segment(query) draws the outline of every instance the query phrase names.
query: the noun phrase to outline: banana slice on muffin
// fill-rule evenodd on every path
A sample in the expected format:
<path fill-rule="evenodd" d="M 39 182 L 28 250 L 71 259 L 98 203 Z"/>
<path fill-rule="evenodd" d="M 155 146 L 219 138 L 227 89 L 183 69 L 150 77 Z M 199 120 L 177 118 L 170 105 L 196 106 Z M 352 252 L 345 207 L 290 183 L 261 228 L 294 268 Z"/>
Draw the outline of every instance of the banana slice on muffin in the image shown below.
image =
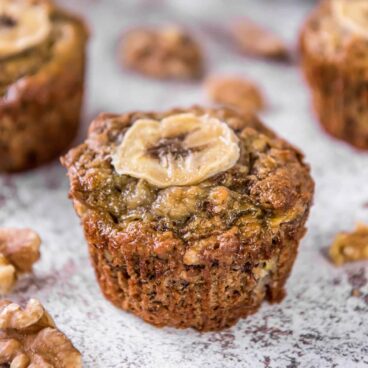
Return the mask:
<path fill-rule="evenodd" d="M 49 18 L 50 14 L 50 4 L 43 1 L 28 1 L 6 0 L 0 0 L 0 57 L 6 57 L 18 53 L 42 43 L 50 35 L 51 29 L 51 23 Z"/>
<path fill-rule="evenodd" d="M 117 172 L 146 180 L 150 183 L 161 188 L 176 185 L 182 186 L 198 183 L 220 172 L 228 170 L 237 162 L 240 153 L 237 137 L 227 124 L 215 118 L 205 115 L 199 117 L 189 113 L 170 116 L 160 121 L 149 119 L 140 119 L 128 130 L 122 143 L 113 156 L 113 163 Z"/>
<path fill-rule="evenodd" d="M 368 38 L 368 0 L 334 0 L 332 3 L 332 8 L 334 15 L 339 22 L 343 26 L 352 32 L 356 33 L 360 35 Z"/>

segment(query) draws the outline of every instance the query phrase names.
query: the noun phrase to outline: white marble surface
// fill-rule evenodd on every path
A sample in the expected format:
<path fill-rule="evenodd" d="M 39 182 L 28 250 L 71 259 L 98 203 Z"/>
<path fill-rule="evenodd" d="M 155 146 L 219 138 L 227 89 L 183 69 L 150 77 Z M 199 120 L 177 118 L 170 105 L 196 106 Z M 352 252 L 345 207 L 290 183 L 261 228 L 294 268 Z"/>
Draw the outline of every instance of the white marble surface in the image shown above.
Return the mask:
<path fill-rule="evenodd" d="M 271 105 L 263 117 L 266 123 L 304 151 L 317 184 L 315 202 L 309 222 L 309 232 L 301 244 L 299 256 L 287 285 L 288 296 L 281 304 L 272 306 L 265 304 L 258 313 L 224 332 L 201 334 L 191 330 L 157 329 L 128 314 L 114 308 L 102 297 L 89 264 L 87 249 L 78 220 L 67 197 L 68 185 L 64 170 L 57 161 L 45 167 L 23 174 L 0 177 L 0 226 L 25 226 L 35 228 L 43 238 L 42 260 L 35 266 L 35 273 L 22 279 L 11 298 L 20 302 L 32 296 L 41 299 L 58 323 L 83 354 L 85 367 L 98 368 L 157 368 L 310 367 L 366 367 L 368 363 L 368 263 L 358 263 L 335 269 L 325 257 L 324 250 L 338 231 L 351 229 L 358 220 L 368 222 L 368 154 L 358 153 L 346 145 L 330 138 L 321 131 L 310 109 L 308 92 L 297 66 L 252 60 L 240 55 L 218 35 L 224 25 L 234 17 L 247 14 L 263 22 L 282 35 L 292 45 L 296 42 L 298 26 L 313 2 L 304 0 L 153 0 L 140 1 L 86 0 L 66 0 L 66 5 L 86 15 L 91 27 L 91 38 L 86 106 L 81 140 L 90 120 L 101 111 L 119 112 L 137 109 L 160 109 L 208 102 L 199 84 L 154 81 L 121 70 L 116 61 L 116 42 L 121 31 L 135 25 L 179 22 L 190 27 L 202 43 L 206 52 L 208 73 L 235 73 L 249 77 L 259 82 Z M 350 296 L 353 288 L 360 289 L 361 297 Z"/>

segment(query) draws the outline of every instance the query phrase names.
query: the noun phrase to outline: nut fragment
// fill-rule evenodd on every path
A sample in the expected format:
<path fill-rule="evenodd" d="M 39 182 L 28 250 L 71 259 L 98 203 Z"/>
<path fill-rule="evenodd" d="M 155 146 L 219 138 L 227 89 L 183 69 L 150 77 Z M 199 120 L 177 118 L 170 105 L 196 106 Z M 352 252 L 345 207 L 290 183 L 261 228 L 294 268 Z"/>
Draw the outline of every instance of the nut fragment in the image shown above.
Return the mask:
<path fill-rule="evenodd" d="M 208 93 L 210 97 L 214 102 L 222 104 L 226 106 L 234 108 L 241 112 L 253 114 L 259 112 L 265 105 L 263 97 L 260 91 L 256 85 L 248 80 L 235 77 L 211 77 L 205 84 Z"/>
<path fill-rule="evenodd" d="M 282 40 L 271 32 L 263 28 L 254 22 L 248 19 L 244 19 L 244 20 L 237 22 L 232 26 L 231 31 L 233 38 L 238 45 L 241 51 L 254 56 L 279 59 L 287 59 L 289 55 L 287 47 Z"/>
<path fill-rule="evenodd" d="M 40 258 L 40 251 L 39 251 L 41 240 L 37 233 L 30 229 L 0 228 L 0 294 L 4 294 L 10 291 L 16 280 L 18 274 L 26 272 L 31 272 L 33 264 Z"/>
<path fill-rule="evenodd" d="M 335 264 L 339 266 L 345 263 L 350 262 L 362 260 L 368 260 L 368 226 L 359 223 L 355 231 L 350 233 L 343 232 L 338 234 L 335 239 L 329 250 L 329 254 L 331 259 Z"/>
<path fill-rule="evenodd" d="M 10 264 L 9 263 L 7 259 L 1 254 L 0 255 L 0 294 L 4 295 L 5 294 L 9 292 L 12 288 L 16 280 L 16 271 L 14 266 Z"/>
<path fill-rule="evenodd" d="M 82 367 L 81 355 L 74 347 L 68 338 L 61 332 L 57 330 L 53 320 L 38 300 L 31 299 L 23 310 L 19 305 L 8 301 L 0 301 L 0 364 L 7 365 L 18 368 L 33 367 L 76 368 Z"/>
<path fill-rule="evenodd" d="M 123 64 L 127 67 L 156 78 L 169 78 L 186 79 L 197 78 L 202 74 L 203 68 L 203 61 L 201 49 L 195 40 L 178 27 L 171 26 L 155 30 L 149 29 L 137 29 L 130 32 L 123 38 L 120 53 Z"/>

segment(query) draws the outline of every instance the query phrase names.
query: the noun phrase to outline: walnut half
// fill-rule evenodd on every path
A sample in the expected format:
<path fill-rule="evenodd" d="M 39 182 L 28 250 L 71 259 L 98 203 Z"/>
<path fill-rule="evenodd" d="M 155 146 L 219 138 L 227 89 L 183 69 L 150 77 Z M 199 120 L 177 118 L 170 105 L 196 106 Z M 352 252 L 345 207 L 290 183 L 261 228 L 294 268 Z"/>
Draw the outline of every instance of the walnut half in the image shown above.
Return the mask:
<path fill-rule="evenodd" d="M 280 38 L 261 26 L 249 19 L 243 19 L 234 23 L 231 27 L 231 32 L 235 42 L 237 43 L 240 50 L 244 53 L 258 57 L 278 59 L 288 59 L 289 53 L 286 45 Z"/>
<path fill-rule="evenodd" d="M 5 294 L 9 292 L 15 283 L 18 275 L 25 272 L 31 272 L 33 264 L 40 258 L 40 248 L 41 240 L 37 233 L 30 229 L 0 228 L 0 294 Z"/>
<path fill-rule="evenodd" d="M 340 266 L 347 262 L 351 262 L 363 260 L 368 260 L 368 226 L 362 224 L 358 224 L 356 230 L 350 233 L 343 232 L 337 234 L 335 239 L 329 250 L 329 254 L 332 261 L 335 265 Z"/>
<path fill-rule="evenodd" d="M 131 30 L 122 39 L 119 51 L 119 57 L 124 65 L 128 68 L 155 78 L 164 79 L 196 79 L 203 74 L 204 64 L 201 48 L 194 38 L 184 30 L 177 26 L 168 26 L 154 29 L 139 28 Z"/>
<path fill-rule="evenodd" d="M 256 84 L 247 79 L 234 76 L 212 76 L 214 77 L 209 77 L 205 83 L 205 87 L 210 98 L 215 102 L 237 110 L 246 114 L 256 114 L 265 107 L 265 101 L 261 92 Z"/>
<path fill-rule="evenodd" d="M 82 361 L 80 352 L 75 348 L 67 337 L 57 329 L 53 320 L 38 300 L 30 299 L 25 308 L 23 309 L 18 305 L 9 301 L 0 301 L 0 366 L 6 365 L 15 368 L 37 367 L 42 368 L 77 368 L 82 367 Z"/>

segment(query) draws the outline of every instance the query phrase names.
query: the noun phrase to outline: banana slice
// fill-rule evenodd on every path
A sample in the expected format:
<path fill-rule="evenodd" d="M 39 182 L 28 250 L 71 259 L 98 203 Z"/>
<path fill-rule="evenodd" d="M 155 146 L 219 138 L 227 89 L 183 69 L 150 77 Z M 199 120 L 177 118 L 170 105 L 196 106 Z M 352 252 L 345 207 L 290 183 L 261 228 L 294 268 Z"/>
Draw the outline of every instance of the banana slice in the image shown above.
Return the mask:
<path fill-rule="evenodd" d="M 136 121 L 125 134 L 123 141 L 114 154 L 112 163 L 119 174 L 127 175 L 146 180 L 150 183 L 161 188 L 172 186 L 180 186 L 196 184 L 220 172 L 230 169 L 238 161 L 240 150 L 237 137 L 233 131 L 227 124 L 207 115 L 199 117 L 188 113 L 174 115 L 166 118 L 161 121 L 142 119 Z"/>
<path fill-rule="evenodd" d="M 33 47 L 43 42 L 49 35 L 51 31 L 50 10 L 51 6 L 45 0 L 0 0 L 0 57 L 7 57 Z"/>
<path fill-rule="evenodd" d="M 368 0 L 332 0 L 332 7 L 333 13 L 335 17 L 341 25 L 352 32 L 360 35 L 364 37 L 368 38 Z"/>

